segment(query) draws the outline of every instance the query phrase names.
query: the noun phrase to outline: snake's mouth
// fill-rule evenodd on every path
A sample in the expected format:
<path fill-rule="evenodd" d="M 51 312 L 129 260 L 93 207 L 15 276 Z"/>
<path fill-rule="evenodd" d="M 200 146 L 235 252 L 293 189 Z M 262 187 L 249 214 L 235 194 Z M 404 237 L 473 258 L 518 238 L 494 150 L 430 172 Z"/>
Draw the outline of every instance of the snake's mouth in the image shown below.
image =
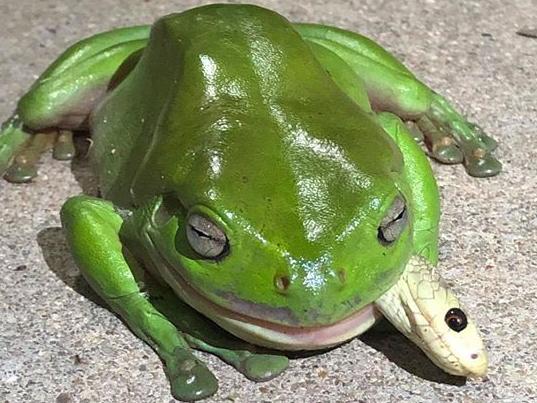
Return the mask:
<path fill-rule="evenodd" d="M 240 312 L 218 304 L 211 300 L 193 286 L 164 259 L 162 259 L 165 280 L 182 300 L 232 334 L 250 343 L 270 348 L 285 350 L 315 350 L 328 348 L 342 343 L 364 332 L 374 324 L 376 320 L 382 316 L 373 304 L 369 304 L 339 321 L 327 325 L 311 326 L 289 325 L 278 323 L 248 315 L 244 310 Z"/>

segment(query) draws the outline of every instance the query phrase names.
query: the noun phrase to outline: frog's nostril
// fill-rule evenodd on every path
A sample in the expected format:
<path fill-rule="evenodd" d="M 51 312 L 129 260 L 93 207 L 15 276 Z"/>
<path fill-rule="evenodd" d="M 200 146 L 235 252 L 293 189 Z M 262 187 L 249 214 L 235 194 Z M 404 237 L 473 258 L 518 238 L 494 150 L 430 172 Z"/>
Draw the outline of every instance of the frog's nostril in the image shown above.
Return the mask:
<path fill-rule="evenodd" d="M 278 291 L 281 292 L 286 292 L 289 287 L 290 283 L 289 277 L 284 275 L 276 275 L 274 278 L 274 284 Z"/>
<path fill-rule="evenodd" d="M 471 354 L 471 359 L 475 359 L 474 360 L 478 358 L 480 356 L 476 353 L 472 353 L 474 354 Z"/>

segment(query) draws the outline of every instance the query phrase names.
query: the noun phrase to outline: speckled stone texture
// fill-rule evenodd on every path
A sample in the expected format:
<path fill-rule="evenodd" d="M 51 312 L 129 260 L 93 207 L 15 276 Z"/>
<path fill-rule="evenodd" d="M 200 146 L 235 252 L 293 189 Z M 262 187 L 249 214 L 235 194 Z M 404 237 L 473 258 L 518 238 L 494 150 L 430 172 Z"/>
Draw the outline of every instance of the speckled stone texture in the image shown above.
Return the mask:
<path fill-rule="evenodd" d="M 535 166 L 537 143 L 537 40 L 515 35 L 516 30 L 537 25 L 537 4 L 536 0 L 440 1 L 290 1 L 259 1 L 294 20 L 329 23 L 361 32 L 378 40 L 402 59 L 412 70 L 502 142 L 497 153 L 505 167 L 503 174 L 487 180 L 468 177 L 461 166 L 434 166 L 442 193 L 441 269 L 479 325 L 490 353 L 490 373 L 484 381 L 464 381 L 445 375 L 431 364 L 420 351 L 393 330 L 374 330 L 347 344 L 326 353 L 293 360 L 288 371 L 273 381 L 255 384 L 213 357 L 204 356 L 220 381 L 220 391 L 211 401 L 382 402 L 419 402 L 442 401 L 471 402 L 528 402 L 537 399 L 537 338 L 535 322 L 537 303 L 537 172 Z M 99 305 L 75 267 L 60 227 L 58 212 L 64 199 L 80 192 L 80 183 L 92 181 L 85 163 L 61 163 L 46 157 L 40 169 L 41 175 L 30 185 L 0 184 L 0 402 L 168 402 L 173 400 L 157 354 L 135 337 L 111 311 Z M 0 121 L 9 116 L 19 98 L 43 69 L 66 47 L 84 36 L 115 27 L 150 22 L 159 16 L 203 3 L 194 1 L 119 0 L 67 1 L 1 0 L 0 5 Z"/>

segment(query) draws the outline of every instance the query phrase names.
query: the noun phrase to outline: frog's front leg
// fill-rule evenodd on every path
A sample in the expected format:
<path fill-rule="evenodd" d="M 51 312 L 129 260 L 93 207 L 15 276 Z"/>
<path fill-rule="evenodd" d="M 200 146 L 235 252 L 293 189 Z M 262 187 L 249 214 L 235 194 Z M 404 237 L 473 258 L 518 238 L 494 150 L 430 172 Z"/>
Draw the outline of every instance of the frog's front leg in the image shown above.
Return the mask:
<path fill-rule="evenodd" d="M 476 125 L 469 122 L 462 116 L 440 95 L 431 90 L 417 79 L 406 67 L 387 51 L 371 40 L 358 34 L 332 27 L 313 24 L 295 24 L 295 27 L 305 40 L 325 47 L 341 58 L 363 81 L 371 102 L 376 110 L 395 113 L 405 120 L 414 121 L 423 134 L 432 156 L 439 161 L 445 163 L 456 163 L 463 162 L 468 173 L 473 176 L 482 177 L 495 175 L 501 171 L 501 163 L 490 154 L 498 144 Z"/>
<path fill-rule="evenodd" d="M 25 95 L 19 100 L 15 114 L 3 124 L 0 130 L 0 176 L 5 175 L 5 179 L 12 182 L 28 182 L 37 175 L 37 166 L 41 153 L 53 147 L 53 158 L 60 160 L 72 159 L 75 152 L 71 130 L 88 130 L 88 116 L 109 89 L 123 79 L 134 66 L 131 59 L 139 57 L 141 49 L 145 47 L 149 33 L 149 26 L 140 26 L 119 29 L 99 34 L 76 43 L 64 52 L 36 81 Z"/>
<path fill-rule="evenodd" d="M 73 255 L 83 275 L 92 287 L 125 321 L 134 332 L 154 348 L 164 362 L 171 382 L 172 394 L 177 398 L 183 400 L 197 400 L 211 395 L 217 391 L 217 381 L 207 367 L 193 355 L 188 343 L 172 323 L 153 306 L 139 288 L 136 276 L 137 264 L 133 259 L 127 259 L 119 234 L 123 221 L 110 202 L 85 196 L 77 196 L 68 200 L 62 208 L 61 217 Z"/>
<path fill-rule="evenodd" d="M 254 381 L 264 381 L 274 378 L 288 367 L 288 358 L 284 356 L 254 353 L 242 348 L 244 343 L 234 344 L 218 334 L 213 327 L 208 326 L 206 319 L 178 299 L 168 287 L 161 285 L 143 271 L 135 258 L 121 242 L 120 234 L 129 234 L 133 227 L 125 230 L 125 224 L 134 222 L 124 221 L 110 202 L 86 196 L 77 196 L 67 201 L 61 212 L 62 220 L 73 255 L 85 278 L 92 287 L 125 321 L 136 334 L 153 347 L 165 363 L 171 383 L 173 396 L 182 400 L 194 400 L 209 396 L 217 390 L 217 381 L 205 365 L 193 356 L 190 347 L 214 354 Z M 140 283 L 144 283 L 144 291 L 139 288 Z M 179 331 L 175 324 L 182 324 Z M 196 335 L 187 334 L 188 329 Z"/>
<path fill-rule="evenodd" d="M 279 375 L 288 367 L 288 358 L 283 355 L 264 354 L 253 352 L 256 348 L 243 341 L 238 339 L 226 332 L 178 299 L 178 298 L 169 287 L 164 287 L 154 282 L 147 281 L 148 293 L 156 297 L 154 306 L 182 330 L 185 339 L 192 348 L 213 354 L 235 368 L 249 379 L 258 382 L 267 381 Z"/>

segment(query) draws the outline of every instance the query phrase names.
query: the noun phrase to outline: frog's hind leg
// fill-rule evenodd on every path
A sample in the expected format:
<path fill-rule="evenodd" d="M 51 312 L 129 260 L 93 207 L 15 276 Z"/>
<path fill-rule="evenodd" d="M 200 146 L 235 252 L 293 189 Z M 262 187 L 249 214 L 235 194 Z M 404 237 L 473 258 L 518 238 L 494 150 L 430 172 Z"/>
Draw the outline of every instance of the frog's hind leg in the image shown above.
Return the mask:
<path fill-rule="evenodd" d="M 25 95 L 19 100 L 15 114 L 3 124 L 0 130 L 0 176 L 5 174 L 6 179 L 13 182 L 28 182 L 37 175 L 37 166 L 41 152 L 53 148 L 53 157 L 60 160 L 72 159 L 74 151 L 72 130 L 87 130 L 89 115 L 111 86 L 126 77 L 135 64 L 132 60 L 133 56 L 139 57 L 141 49 L 145 47 L 149 33 L 148 26 L 138 26 L 105 32 L 83 40 L 70 47 L 40 76 Z"/>
<path fill-rule="evenodd" d="M 430 89 L 422 83 L 400 62 L 392 55 L 373 41 L 358 34 L 332 27 L 313 24 L 294 24 L 295 28 L 305 40 L 325 47 L 339 56 L 362 80 L 374 110 L 394 113 L 405 120 L 414 122 L 424 136 L 432 157 L 443 163 L 454 163 L 463 162 L 468 173 L 473 176 L 483 177 L 495 175 L 501 171 L 501 163 L 490 154 L 496 146 L 496 142 L 485 134 L 477 125 L 469 122 L 462 116 L 441 96 Z"/>

